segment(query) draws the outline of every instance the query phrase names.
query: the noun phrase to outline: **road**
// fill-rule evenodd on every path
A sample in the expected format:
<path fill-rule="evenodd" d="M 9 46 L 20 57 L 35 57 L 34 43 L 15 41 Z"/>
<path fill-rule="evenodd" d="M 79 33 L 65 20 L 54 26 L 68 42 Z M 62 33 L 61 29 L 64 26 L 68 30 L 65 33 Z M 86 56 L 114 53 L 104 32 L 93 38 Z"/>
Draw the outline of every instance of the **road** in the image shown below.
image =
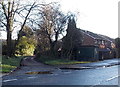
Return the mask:
<path fill-rule="evenodd" d="M 51 72 L 47 73 L 35 73 L 35 72 L 31 74 L 29 73 L 25 73 L 28 72 L 30 72 L 31 69 L 35 69 L 35 67 L 40 68 L 37 66 L 25 66 L 21 68 L 25 71 L 25 72 L 19 72 L 22 70 L 19 70 L 15 73 L 11 74 L 7 76 L 4 76 L 2 82 L 3 85 L 92 85 L 93 87 L 97 85 L 118 85 L 120 78 L 120 73 L 118 73 L 118 72 L 120 65 L 113 65 L 115 66 L 105 67 L 101 67 L 90 69 L 75 70 L 71 70 L 54 68 L 54 69 L 50 67 L 48 69 L 44 69 L 44 70 L 48 70 Z"/>

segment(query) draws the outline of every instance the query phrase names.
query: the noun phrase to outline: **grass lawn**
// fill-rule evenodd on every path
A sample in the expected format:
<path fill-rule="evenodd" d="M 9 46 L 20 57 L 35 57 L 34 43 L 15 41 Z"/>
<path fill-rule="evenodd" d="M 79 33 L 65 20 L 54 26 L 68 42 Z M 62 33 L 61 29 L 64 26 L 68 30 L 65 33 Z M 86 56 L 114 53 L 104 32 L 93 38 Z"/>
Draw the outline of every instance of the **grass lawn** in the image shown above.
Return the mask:
<path fill-rule="evenodd" d="M 74 64 L 87 63 L 91 63 L 88 61 L 79 61 L 66 59 L 57 59 L 44 57 L 39 57 L 41 58 L 36 58 L 36 60 L 44 63 L 44 64 L 53 65 L 57 65 L 70 64 Z"/>
<path fill-rule="evenodd" d="M 20 62 L 23 57 L 24 56 L 18 57 L 7 58 L 6 56 L 0 56 L 0 61 L 1 59 L 0 63 L 1 61 L 0 67 L 1 67 L 0 71 L 3 73 L 7 73 L 10 72 L 10 71 L 18 66 L 19 66 Z"/>

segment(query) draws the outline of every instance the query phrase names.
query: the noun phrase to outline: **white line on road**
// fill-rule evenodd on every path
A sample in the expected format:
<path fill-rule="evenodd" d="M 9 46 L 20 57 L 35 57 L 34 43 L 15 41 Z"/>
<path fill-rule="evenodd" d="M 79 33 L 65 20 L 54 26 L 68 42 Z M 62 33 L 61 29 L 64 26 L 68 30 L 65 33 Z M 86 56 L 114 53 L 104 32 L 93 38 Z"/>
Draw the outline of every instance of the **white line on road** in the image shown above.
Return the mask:
<path fill-rule="evenodd" d="M 113 77 L 112 77 L 106 80 L 102 81 L 97 84 L 90 86 L 93 87 L 99 85 L 104 82 L 106 82 L 114 79 L 119 77 L 120 75 L 118 75 Z"/>
<path fill-rule="evenodd" d="M 112 80 L 118 77 L 119 76 L 116 76 L 112 77 L 106 80 L 108 81 Z"/>
<path fill-rule="evenodd" d="M 10 79 L 9 80 L 5 80 L 2 82 L 14 81 L 18 79 Z"/>
<path fill-rule="evenodd" d="M 35 77 L 27 77 L 30 78 L 37 78 Z"/>
<path fill-rule="evenodd" d="M 59 74 L 51 74 L 51 76 L 57 76 Z"/>

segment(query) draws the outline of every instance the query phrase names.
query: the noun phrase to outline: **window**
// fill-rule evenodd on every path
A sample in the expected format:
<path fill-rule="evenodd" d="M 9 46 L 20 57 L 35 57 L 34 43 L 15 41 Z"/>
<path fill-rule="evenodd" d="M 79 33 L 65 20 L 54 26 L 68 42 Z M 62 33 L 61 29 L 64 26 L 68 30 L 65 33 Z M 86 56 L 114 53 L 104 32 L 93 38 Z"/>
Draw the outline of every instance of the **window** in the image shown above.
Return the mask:
<path fill-rule="evenodd" d="M 102 43 L 104 46 L 104 41 L 102 39 Z"/>

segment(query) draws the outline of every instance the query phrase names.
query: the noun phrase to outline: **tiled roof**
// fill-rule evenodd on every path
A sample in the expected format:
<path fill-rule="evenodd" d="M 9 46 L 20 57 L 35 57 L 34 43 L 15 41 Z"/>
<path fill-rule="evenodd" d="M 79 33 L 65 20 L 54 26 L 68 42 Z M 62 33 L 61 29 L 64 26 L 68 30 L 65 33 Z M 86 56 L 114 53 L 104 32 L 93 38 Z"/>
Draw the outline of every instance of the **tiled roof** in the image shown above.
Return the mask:
<path fill-rule="evenodd" d="M 104 35 L 98 34 L 88 31 L 81 29 L 79 29 L 81 32 L 93 38 L 94 39 L 106 40 L 111 42 L 115 42 L 113 41 L 115 40 L 109 37 Z"/>
<path fill-rule="evenodd" d="M 107 36 L 99 34 L 99 35 L 109 41 L 115 42 L 115 40 Z"/>

